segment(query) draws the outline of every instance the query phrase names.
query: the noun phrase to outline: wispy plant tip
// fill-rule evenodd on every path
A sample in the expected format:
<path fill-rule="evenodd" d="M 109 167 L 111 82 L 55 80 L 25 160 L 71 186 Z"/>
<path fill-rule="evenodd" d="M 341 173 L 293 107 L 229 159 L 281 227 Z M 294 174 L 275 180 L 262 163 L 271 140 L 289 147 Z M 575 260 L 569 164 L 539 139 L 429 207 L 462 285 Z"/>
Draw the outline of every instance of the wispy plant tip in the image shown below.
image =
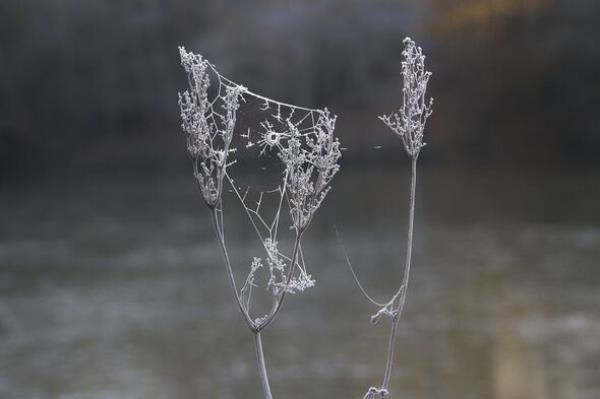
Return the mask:
<path fill-rule="evenodd" d="M 401 72 L 403 79 L 403 86 L 402 91 L 403 101 L 398 111 L 387 115 L 380 116 L 381 120 L 396 134 L 401 138 L 406 151 L 411 158 L 417 158 L 422 147 L 426 145 L 422 138 L 427 119 L 432 114 L 433 98 L 426 99 L 426 92 L 431 73 L 425 69 L 425 56 L 422 51 L 409 36 L 403 40 L 405 47 L 402 53 L 403 58 Z"/>

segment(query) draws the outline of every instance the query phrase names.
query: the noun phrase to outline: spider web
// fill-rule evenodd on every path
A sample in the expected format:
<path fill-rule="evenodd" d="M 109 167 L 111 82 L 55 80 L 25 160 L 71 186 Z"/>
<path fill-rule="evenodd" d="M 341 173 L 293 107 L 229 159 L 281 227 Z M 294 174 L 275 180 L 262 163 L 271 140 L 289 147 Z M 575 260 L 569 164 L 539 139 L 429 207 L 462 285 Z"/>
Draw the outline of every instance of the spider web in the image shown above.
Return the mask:
<path fill-rule="evenodd" d="M 299 244 L 299 254 L 295 267 L 291 268 L 291 258 L 280 251 L 277 247 L 280 233 L 280 228 L 283 223 L 282 216 L 288 213 L 284 209 L 291 206 L 287 192 L 288 176 L 283 162 L 279 159 L 279 155 L 293 134 L 300 138 L 303 146 L 317 138 L 319 121 L 328 111 L 297 106 L 269 98 L 253 92 L 220 74 L 213 64 L 206 62 L 210 70 L 212 94 L 206 114 L 210 117 L 215 126 L 222 126 L 227 117 L 220 110 L 229 100 L 230 92 L 240 92 L 241 106 L 255 105 L 250 113 L 256 118 L 245 126 L 236 128 L 236 132 L 244 131 L 235 138 L 236 146 L 225 150 L 238 156 L 242 146 L 245 155 L 251 156 L 254 160 L 267 158 L 271 161 L 277 160 L 275 167 L 279 175 L 279 183 L 261 190 L 254 189 L 248 185 L 240 184 L 234 179 L 229 171 L 225 171 L 225 179 L 238 202 L 242 207 L 267 256 L 264 261 L 269 265 L 271 277 L 267 286 L 272 288 L 274 295 L 285 286 L 286 273 L 293 273 L 297 266 L 299 273 L 286 288 L 290 292 L 297 292 L 313 286 L 314 282 L 307 270 L 301 244 Z M 254 279 L 258 269 L 264 267 L 260 258 L 254 258 L 248 275 L 239 293 L 248 311 L 253 288 L 257 286 Z M 227 169 L 237 163 L 237 159 L 227 163 Z M 221 219 L 224 211 L 221 205 L 219 210 Z M 194 87 L 191 81 L 189 87 Z M 268 203 L 275 206 L 265 206 Z"/>

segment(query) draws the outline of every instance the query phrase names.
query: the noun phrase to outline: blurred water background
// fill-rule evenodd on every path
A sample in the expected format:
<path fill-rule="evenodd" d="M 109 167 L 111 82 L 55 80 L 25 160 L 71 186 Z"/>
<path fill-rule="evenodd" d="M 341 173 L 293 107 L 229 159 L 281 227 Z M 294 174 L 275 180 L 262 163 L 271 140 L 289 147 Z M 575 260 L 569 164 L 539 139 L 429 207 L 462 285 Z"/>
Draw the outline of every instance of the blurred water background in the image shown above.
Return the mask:
<path fill-rule="evenodd" d="M 401 280 L 408 186 L 408 164 L 399 141 L 375 118 L 399 104 L 401 39 L 409 33 L 425 48 L 436 103 L 420 163 L 414 266 L 399 342 L 392 388 L 399 398 L 592 399 L 600 398 L 600 210 L 600 167 L 598 124 L 600 52 L 600 3 L 590 0 L 330 1 L 140 1 L 8 0 L 0 3 L 0 399 L 260 398 L 251 340 L 233 304 L 207 213 L 194 184 L 179 123 L 175 94 L 186 86 L 175 46 L 181 44 L 208 57 L 224 74 L 260 93 L 302 105 L 327 106 L 340 116 L 337 131 L 345 146 L 342 171 L 304 242 L 307 262 L 318 286 L 301 296 L 292 298 L 263 338 L 275 396 L 285 398 L 360 398 L 367 387 L 378 383 L 383 370 L 387 324 L 369 325 L 372 308 L 363 300 L 349 273 L 332 226 L 336 225 L 363 282 L 380 299 Z M 259 247 L 242 214 L 230 202 L 226 219 L 229 244 L 240 280 Z M 255 180 L 261 176 L 249 165 L 241 179 Z"/>

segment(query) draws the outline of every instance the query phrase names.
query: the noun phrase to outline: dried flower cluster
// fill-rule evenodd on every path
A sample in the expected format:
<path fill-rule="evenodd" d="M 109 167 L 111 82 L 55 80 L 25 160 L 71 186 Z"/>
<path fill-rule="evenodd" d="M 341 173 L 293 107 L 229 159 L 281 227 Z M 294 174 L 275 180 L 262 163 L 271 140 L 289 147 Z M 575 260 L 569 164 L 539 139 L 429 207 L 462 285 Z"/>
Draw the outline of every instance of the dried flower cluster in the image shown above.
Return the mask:
<path fill-rule="evenodd" d="M 256 271 L 264 268 L 264 262 L 268 268 L 269 277 L 266 288 L 276 297 L 284 290 L 292 294 L 303 291 L 314 286 L 315 280 L 313 280 L 304 267 L 300 267 L 299 274 L 297 277 L 293 277 L 287 285 L 287 274 L 291 269 L 289 266 L 289 259 L 278 250 L 278 242 L 268 238 L 264 240 L 264 245 L 266 249 L 267 255 L 264 260 L 256 256 L 253 260 L 249 276 L 250 281 L 254 282 Z"/>
<path fill-rule="evenodd" d="M 243 86 L 235 85 L 225 85 L 225 94 L 217 99 L 220 103 L 221 110 L 214 110 L 214 102 L 209 100 L 208 95 L 210 84 L 210 64 L 199 55 L 188 52 L 184 48 L 180 47 L 181 64 L 188 75 L 189 89 L 179 96 L 179 103 L 182 121 L 182 129 L 187 135 L 187 149 L 193 161 L 194 175 L 198 181 L 204 200 L 210 207 L 215 207 L 220 199 L 229 155 L 234 149 L 230 148 L 236 122 L 236 114 L 239 107 L 240 95 L 246 91 Z"/>
<path fill-rule="evenodd" d="M 423 134 L 426 122 L 432 112 L 433 99 L 426 100 L 426 91 L 431 72 L 425 70 L 425 57 L 421 48 L 417 46 L 413 40 L 407 37 L 403 41 L 405 48 L 402 54 L 404 58 L 402 63 L 403 89 L 403 102 L 398 111 L 389 115 L 379 117 L 393 132 L 400 136 L 407 152 L 411 158 L 417 158 L 422 147 L 426 145 L 423 141 Z"/>
<path fill-rule="evenodd" d="M 290 205 L 290 213 L 295 230 L 303 231 L 309 224 L 315 212 L 320 206 L 330 189 L 330 182 L 339 170 L 338 162 L 341 155 L 339 147 L 339 140 L 333 135 L 336 118 L 331 116 L 326 109 L 320 116 L 315 126 L 315 135 L 307 137 L 304 143 L 297 127 L 290 123 L 289 128 L 290 133 L 287 145 L 282 147 L 279 155 L 285 165 L 287 180 L 287 189 Z"/>

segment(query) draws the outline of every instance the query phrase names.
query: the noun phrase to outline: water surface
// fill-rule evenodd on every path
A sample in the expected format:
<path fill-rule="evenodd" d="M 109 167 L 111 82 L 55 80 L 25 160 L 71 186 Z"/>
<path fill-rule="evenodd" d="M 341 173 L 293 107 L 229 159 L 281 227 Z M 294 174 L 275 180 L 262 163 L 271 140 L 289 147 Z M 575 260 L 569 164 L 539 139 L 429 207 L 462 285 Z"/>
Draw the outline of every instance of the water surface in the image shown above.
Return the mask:
<path fill-rule="evenodd" d="M 208 217 L 190 177 L 156 178 L 97 179 L 4 187 L 0 201 L 0 397 L 13 399 L 64 398 L 116 399 L 261 398 L 254 362 L 252 340 L 234 307 Z M 431 171 L 422 172 L 419 182 L 414 266 L 400 332 L 392 390 L 395 398 L 594 399 L 600 397 L 599 365 L 600 361 L 600 228 L 598 172 L 504 173 L 488 171 Z M 326 205 L 305 237 L 304 251 L 317 287 L 302 295 L 290 298 L 276 322 L 263 334 L 274 394 L 277 398 L 361 398 L 367 387 L 380 383 L 388 326 L 387 319 L 372 327 L 368 318 L 374 311 L 356 289 L 331 226 L 337 225 L 361 279 L 375 297 L 386 298 L 401 278 L 404 240 L 407 178 L 396 170 L 350 171 L 340 175 Z M 240 280 L 258 249 L 242 213 L 229 206 L 227 225 L 229 243 Z"/>

